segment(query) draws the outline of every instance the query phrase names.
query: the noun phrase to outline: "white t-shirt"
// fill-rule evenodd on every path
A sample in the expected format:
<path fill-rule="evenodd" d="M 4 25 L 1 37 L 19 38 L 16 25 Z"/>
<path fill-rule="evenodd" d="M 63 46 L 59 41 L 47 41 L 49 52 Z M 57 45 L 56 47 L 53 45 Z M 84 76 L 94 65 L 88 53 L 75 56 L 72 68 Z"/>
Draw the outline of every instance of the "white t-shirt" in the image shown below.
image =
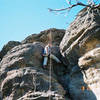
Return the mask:
<path fill-rule="evenodd" d="M 44 54 L 48 54 L 49 55 L 51 51 L 51 48 L 48 44 L 46 47 L 45 45 Z"/>

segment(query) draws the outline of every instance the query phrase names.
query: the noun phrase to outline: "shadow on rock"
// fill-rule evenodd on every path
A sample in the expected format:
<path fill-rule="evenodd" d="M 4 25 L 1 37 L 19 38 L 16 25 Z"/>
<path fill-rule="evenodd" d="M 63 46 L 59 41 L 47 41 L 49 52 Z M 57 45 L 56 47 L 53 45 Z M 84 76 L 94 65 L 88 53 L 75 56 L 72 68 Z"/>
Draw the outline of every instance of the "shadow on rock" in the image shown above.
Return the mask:
<path fill-rule="evenodd" d="M 13 70 L 8 72 L 8 76 L 4 79 L 1 85 L 2 95 L 3 99 L 6 100 L 22 100 L 26 99 L 27 100 L 28 97 L 32 98 L 36 100 L 44 100 L 41 98 L 45 98 L 43 99 L 48 100 L 50 95 L 52 98 L 51 100 L 55 100 L 53 98 L 59 98 L 56 100 L 66 100 L 64 99 L 59 99 L 64 97 L 62 96 L 66 93 L 65 92 L 60 84 L 52 77 L 52 86 L 49 94 L 49 92 L 48 92 L 50 84 L 49 81 L 49 77 L 44 71 L 40 70 L 39 69 L 34 67 L 32 68 L 33 67 L 30 67 L 26 68 L 21 68 L 17 70 Z M 38 98 L 39 94 L 41 96 Z M 30 93 L 31 97 L 29 95 Z M 35 99 L 36 97 L 37 99 Z"/>
<path fill-rule="evenodd" d="M 70 100 L 97 100 L 96 96 L 89 86 L 89 85 L 84 82 L 84 75 L 85 73 L 81 71 L 79 67 L 78 66 L 74 66 L 71 71 L 71 72 L 67 74 L 60 79 L 62 79 L 61 83 L 62 83 L 67 92 L 66 94 L 70 96 L 69 97 L 72 99 Z"/>

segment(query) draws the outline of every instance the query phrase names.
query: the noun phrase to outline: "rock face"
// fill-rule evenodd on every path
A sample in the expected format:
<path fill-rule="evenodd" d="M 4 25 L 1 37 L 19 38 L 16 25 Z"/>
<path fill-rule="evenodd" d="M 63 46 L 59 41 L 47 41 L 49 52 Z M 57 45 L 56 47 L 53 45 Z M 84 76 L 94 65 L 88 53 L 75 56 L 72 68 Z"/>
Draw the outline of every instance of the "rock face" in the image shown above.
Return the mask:
<path fill-rule="evenodd" d="M 39 68 L 42 68 L 43 62 L 43 58 L 42 54 L 43 52 L 44 46 L 43 44 L 38 42 L 33 42 L 35 43 L 31 43 L 20 45 L 15 47 L 6 54 L 2 60 L 0 64 L 1 68 L 0 70 L 1 72 L 1 76 L 3 73 L 5 77 L 5 73 L 11 70 L 30 66 L 35 66 Z M 62 72 L 66 69 L 62 66 L 61 68 L 57 66 L 61 66 L 62 65 L 58 65 L 56 62 L 52 61 L 52 65 L 56 66 L 54 68 L 55 73 L 60 73 L 58 74 L 62 73 L 60 72 L 62 68 Z M 52 47 L 51 51 L 52 53 L 53 54 L 60 59 L 61 57 L 61 56 L 60 52 L 59 47 Z M 48 64 L 49 66 L 49 63 Z"/>
<path fill-rule="evenodd" d="M 20 43 L 19 41 L 19 44 L 14 46 L 12 42 L 8 43 L 5 47 L 6 48 L 10 47 L 5 54 L 5 55 L 1 56 L 3 57 L 0 63 L 0 97 L 4 100 L 23 100 L 29 98 L 31 99 L 32 98 L 36 100 L 50 100 L 51 97 L 51 100 L 65 100 L 64 94 L 65 96 L 65 91 L 61 85 L 58 81 L 58 80 L 60 81 L 61 80 L 57 77 L 61 77 L 65 72 L 66 67 L 65 66 L 64 64 L 57 64 L 54 60 L 48 61 L 48 65 L 47 69 L 44 69 L 42 68 L 43 64 L 43 52 L 45 44 L 46 43 L 38 42 L 34 42 L 33 40 L 33 43 L 28 43 L 30 42 L 24 43 Z M 62 58 L 62 54 L 61 56 L 60 50 L 58 46 L 53 46 L 51 49 L 52 54 L 53 54 L 61 60 Z M 50 76 L 50 64 L 51 66 L 51 79 Z M 4 47 L 1 51 L 5 51 Z M 66 98 L 69 100 L 67 96 Z M 51 88 L 50 85 L 50 83 L 51 84 Z M 37 38 L 39 38 L 38 36 Z M 56 34 L 56 31 L 55 32 Z M 50 82 L 51 80 L 51 83 Z"/>
<path fill-rule="evenodd" d="M 100 60 L 100 22 L 100 10 L 99 8 L 95 9 L 91 9 L 85 8 L 81 11 L 80 11 L 76 18 L 74 22 L 72 22 L 68 29 L 67 29 L 63 39 L 62 40 L 60 44 L 60 49 L 63 56 L 69 61 L 69 65 L 67 71 L 68 69 L 69 73 L 66 73 L 65 78 L 64 80 L 67 86 L 67 90 L 69 91 L 70 98 L 73 100 L 100 100 L 100 91 L 99 93 L 100 87 L 100 78 L 99 80 L 100 74 L 99 68 Z"/>
<path fill-rule="evenodd" d="M 96 48 L 88 52 L 83 56 L 80 58 L 78 63 L 81 68 L 87 67 L 90 66 L 95 65 L 100 63 L 100 47 Z"/>
<path fill-rule="evenodd" d="M 7 75 L 7 76 L 3 81 L 1 85 L 1 91 L 3 91 L 2 94 L 2 98 L 3 96 L 4 100 L 16 100 L 22 98 L 20 97 L 27 99 L 28 97 L 29 96 L 24 97 L 24 95 L 28 94 L 33 93 L 33 98 L 34 98 L 36 94 L 37 98 L 36 100 L 42 100 L 40 99 L 44 97 L 42 95 L 44 91 L 47 92 L 48 92 L 50 86 L 48 85 L 50 85 L 49 80 L 49 76 L 41 70 L 34 67 L 28 67 L 26 68 L 21 68 L 17 70 L 13 70 L 8 72 Z M 55 91 L 56 90 L 59 95 L 55 95 L 54 93 L 53 97 L 57 97 L 56 98 L 60 96 L 64 95 L 64 91 L 60 84 L 53 78 L 52 79 L 52 88 L 51 86 L 52 91 Z M 48 97 L 48 96 L 43 98 L 46 100 L 49 100 L 47 99 Z M 37 93 L 40 92 L 41 94 L 41 95 Z M 62 99 L 63 100 L 63 96 Z M 37 96 L 38 95 L 40 96 Z"/>
<path fill-rule="evenodd" d="M 30 43 L 37 42 L 41 42 L 45 44 L 46 44 L 50 41 L 52 41 L 52 44 L 56 46 L 58 46 L 60 43 L 65 33 L 65 30 L 61 29 L 58 29 L 52 28 L 44 31 L 42 31 L 38 34 L 33 34 L 29 36 L 24 40 L 23 39 L 22 43 Z M 52 37 L 52 38 L 51 39 L 51 37 Z"/>
<path fill-rule="evenodd" d="M 86 75 L 85 77 L 84 75 L 84 80 L 87 85 L 88 83 L 89 88 L 92 90 L 95 95 L 97 99 L 98 100 L 100 100 L 100 92 L 99 94 L 100 86 L 100 47 L 99 47 L 97 48 L 96 48 L 90 51 L 80 58 L 78 63 L 81 68 L 85 69 L 85 71 L 84 71 Z"/>
<path fill-rule="evenodd" d="M 64 34 L 64 30 L 55 29 L 51 29 L 40 32 L 40 34 L 34 34 L 28 37 L 20 43 L 19 43 L 14 46 L 12 42 L 11 46 L 9 45 L 5 47 L 7 48 L 11 47 L 5 51 L 4 47 L 1 53 L 4 56 L 0 56 L 2 59 L 0 63 L 0 99 L 7 100 L 26 100 L 28 99 L 33 100 L 31 99 L 40 100 L 93 100 L 100 100 L 100 46 L 100 8 L 93 9 L 89 8 L 85 8 L 81 11 L 80 11 L 75 20 L 69 27 L 66 31 L 65 36 Z M 42 69 L 43 61 L 43 51 L 45 46 L 50 40 L 53 43 L 53 47 L 51 49 L 52 54 L 54 54 L 61 62 L 59 64 L 53 60 L 52 61 L 49 57 L 48 61 L 48 65 L 46 69 Z M 4 55 L 2 52 L 5 52 Z M 50 76 L 51 73 L 51 78 Z"/>
<path fill-rule="evenodd" d="M 21 44 L 20 42 L 16 41 L 10 41 L 5 45 L 4 46 L 0 52 L 0 58 L 2 61 L 2 59 L 6 53 L 14 47 Z"/>
<path fill-rule="evenodd" d="M 64 36 L 63 40 L 61 42 L 60 47 L 62 54 L 66 56 L 70 63 L 74 64 L 73 65 L 77 64 L 78 61 L 77 61 L 79 57 L 80 57 L 86 53 L 87 52 L 100 45 L 100 33 L 99 35 L 100 31 L 100 15 L 99 17 L 100 10 L 98 9 L 90 10 L 88 14 L 88 9 L 86 8 L 82 10 L 77 16 L 74 22 L 71 23 L 70 27 L 66 30 L 66 34 Z"/>
<path fill-rule="evenodd" d="M 2 75 L 3 72 L 3 74 L 11 70 L 25 67 L 28 66 L 26 67 L 30 66 L 34 66 L 41 67 L 42 63 L 42 59 L 43 59 L 42 55 L 43 47 L 41 43 L 33 43 L 28 44 L 25 44 L 14 47 L 13 49 L 8 52 L 2 60 L 0 64 L 1 68 L 0 70 Z"/>

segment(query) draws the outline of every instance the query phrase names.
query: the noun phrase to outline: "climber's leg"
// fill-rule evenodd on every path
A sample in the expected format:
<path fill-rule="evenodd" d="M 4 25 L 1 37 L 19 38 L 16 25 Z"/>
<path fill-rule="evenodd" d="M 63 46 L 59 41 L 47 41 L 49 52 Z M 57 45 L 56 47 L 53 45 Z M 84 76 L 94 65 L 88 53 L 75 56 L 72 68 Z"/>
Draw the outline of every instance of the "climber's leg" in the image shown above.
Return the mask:
<path fill-rule="evenodd" d="M 46 67 L 47 65 L 48 57 L 46 56 L 45 55 L 43 63 L 43 67 Z"/>
<path fill-rule="evenodd" d="M 51 54 L 50 53 L 50 58 L 55 60 L 57 63 L 61 63 L 61 62 L 55 55 Z"/>

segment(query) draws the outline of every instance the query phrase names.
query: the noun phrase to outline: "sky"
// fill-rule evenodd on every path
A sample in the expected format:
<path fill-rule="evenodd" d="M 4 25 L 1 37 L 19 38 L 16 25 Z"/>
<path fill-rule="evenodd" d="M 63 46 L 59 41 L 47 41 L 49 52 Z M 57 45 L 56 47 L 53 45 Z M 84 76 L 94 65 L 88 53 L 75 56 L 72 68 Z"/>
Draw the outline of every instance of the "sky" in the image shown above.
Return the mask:
<path fill-rule="evenodd" d="M 21 41 L 27 37 L 28 36 L 34 33 L 39 33 L 41 31 L 51 28 L 66 29 L 68 26 L 74 19 L 76 15 L 82 8 L 83 7 L 77 7 L 73 10 L 68 13 L 62 14 L 58 14 L 52 13 L 48 11 L 48 8 L 52 8 L 54 9 L 59 8 L 63 8 L 68 6 L 66 2 L 66 0 L 0 0 L 0 51 L 4 45 L 5 44 L 9 41 Z"/>

